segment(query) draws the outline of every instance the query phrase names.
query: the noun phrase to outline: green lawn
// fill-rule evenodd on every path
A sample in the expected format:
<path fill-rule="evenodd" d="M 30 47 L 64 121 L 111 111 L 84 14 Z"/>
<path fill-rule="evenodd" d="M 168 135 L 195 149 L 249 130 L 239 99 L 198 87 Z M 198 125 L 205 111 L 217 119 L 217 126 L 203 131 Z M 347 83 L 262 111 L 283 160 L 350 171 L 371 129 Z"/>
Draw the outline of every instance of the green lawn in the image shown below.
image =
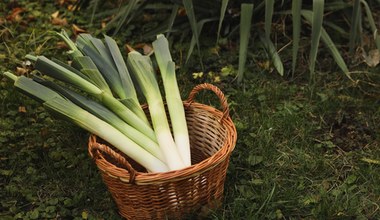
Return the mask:
<path fill-rule="evenodd" d="M 173 43 L 173 58 L 181 66 L 178 71 L 182 97 L 186 98 L 192 87 L 203 82 L 214 83 L 227 95 L 233 119 L 238 133 L 237 146 L 232 154 L 225 185 L 225 195 L 222 207 L 201 218 L 214 219 L 380 219 L 380 116 L 379 87 L 359 87 L 346 78 L 330 61 L 326 51 L 320 50 L 323 58 L 317 66 L 316 83 L 312 86 L 303 74 L 293 79 L 279 76 L 252 61 L 247 63 L 246 79 L 240 86 L 233 80 L 234 76 L 219 75 L 225 67 L 236 73 L 238 60 L 236 49 L 219 51 L 219 56 L 211 51 L 212 47 L 203 47 L 205 74 L 197 79 L 191 74 L 201 71 L 196 54 L 185 64 L 186 44 Z M 115 205 L 106 188 L 94 163 L 87 152 L 87 133 L 75 126 L 52 117 L 36 102 L 14 90 L 10 82 L 3 77 L 0 82 L 0 219 L 120 219 Z M 59 9 L 61 18 L 66 18 L 68 24 L 63 28 L 70 29 L 72 24 L 82 25 L 87 22 L 83 15 L 66 10 L 67 5 L 40 3 L 45 1 L 20 1 L 16 3 L 0 2 L 0 23 L 0 73 L 6 70 L 28 75 L 32 70 L 23 57 L 28 53 L 41 54 L 48 56 L 64 57 L 64 49 L 57 43 L 58 39 L 49 35 L 48 30 L 60 30 L 62 26 L 52 24 L 50 15 Z M 218 100 L 213 94 L 203 93 L 198 96 L 197 101 L 218 107 Z M 379 84 L 378 68 L 369 69 L 365 66 L 360 66 L 362 74 L 374 74 Z M 140 38 L 130 38 L 126 40 L 132 45 L 139 43 Z M 299 65 L 300 73 L 308 71 L 307 65 Z M 101 24 L 96 24 L 88 31 L 95 31 Z M 24 10 L 16 16 L 16 7 Z M 257 54 L 261 61 L 267 59 Z"/>

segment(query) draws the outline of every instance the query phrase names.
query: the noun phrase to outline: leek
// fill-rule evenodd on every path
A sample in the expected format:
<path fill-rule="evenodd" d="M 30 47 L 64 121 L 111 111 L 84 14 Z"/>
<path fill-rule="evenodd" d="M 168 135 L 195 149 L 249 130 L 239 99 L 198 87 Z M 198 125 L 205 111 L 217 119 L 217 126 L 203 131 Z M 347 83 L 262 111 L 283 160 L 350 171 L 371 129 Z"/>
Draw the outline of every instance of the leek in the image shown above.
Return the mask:
<path fill-rule="evenodd" d="M 100 73 L 103 75 L 111 89 L 117 96 L 121 102 L 125 105 L 146 123 L 149 125 L 149 123 L 144 112 L 141 107 L 132 81 L 129 74 L 127 67 L 116 42 L 111 38 L 105 35 L 105 43 L 99 39 L 95 38 L 88 34 L 82 34 L 78 36 L 77 44 L 78 48 L 92 61 L 94 62 L 95 67 L 90 69 L 99 69 Z M 77 66 L 76 63 L 73 64 Z"/>
<path fill-rule="evenodd" d="M 92 83 L 81 77 L 77 75 L 73 72 L 63 67 L 43 56 L 34 57 L 30 55 L 26 55 L 28 59 L 36 61 L 35 68 L 44 74 L 48 75 L 61 81 L 71 84 L 75 86 L 81 90 L 91 95 L 99 100 L 106 106 L 116 114 L 127 123 L 134 127 L 139 131 L 143 133 L 152 140 L 156 141 L 155 133 L 151 127 L 145 121 L 140 118 L 129 109 L 123 104 L 107 92 L 105 92 Z"/>
<path fill-rule="evenodd" d="M 75 44 L 70 38 L 64 30 L 62 30 L 61 33 L 56 32 L 57 36 L 58 36 L 67 44 L 70 49 L 68 52 L 69 56 L 72 58 L 79 56 L 83 56 L 83 55 L 79 50 Z"/>
<path fill-rule="evenodd" d="M 146 168 L 150 172 L 165 172 L 169 170 L 167 165 L 162 161 L 141 147 L 121 132 L 108 123 L 98 118 L 62 96 L 58 93 L 39 83 L 29 78 L 22 76 L 18 77 L 10 72 L 5 72 L 4 75 L 13 80 L 15 87 L 31 97 L 35 98 L 42 103 L 47 109 L 76 124 L 82 128 L 102 138 Z M 110 115 L 105 115 L 104 117 L 113 117 L 111 113 Z M 101 114 L 108 114 L 110 113 L 105 111 Z"/>
<path fill-rule="evenodd" d="M 55 98 L 47 101 L 43 104 L 46 108 L 60 114 L 64 117 L 68 119 L 82 128 L 96 135 L 105 140 L 112 145 L 117 148 L 121 151 L 146 168 L 150 172 L 165 172 L 169 170 L 166 164 L 158 159 L 135 143 L 128 138 L 122 133 L 109 124 L 105 122 L 72 103 L 68 101 L 63 102 L 61 99 Z"/>
<path fill-rule="evenodd" d="M 120 99 L 125 99 L 126 97 L 124 89 L 123 89 L 119 75 L 113 64 L 109 62 L 109 59 L 105 59 L 94 46 L 91 39 L 92 37 L 87 34 L 85 40 L 84 39 L 83 35 L 80 35 L 77 40 L 77 44 L 80 51 L 87 56 L 89 56 L 103 75 L 111 89 Z"/>
<path fill-rule="evenodd" d="M 145 113 L 142 109 L 138 99 L 136 91 L 128 69 L 124 60 L 121 53 L 115 40 L 110 37 L 105 36 L 105 41 L 106 47 L 111 55 L 114 63 L 118 71 L 122 86 L 125 92 L 126 98 L 119 100 L 129 108 L 137 115 L 142 119 L 147 120 Z"/>
<path fill-rule="evenodd" d="M 177 82 L 176 78 L 175 69 L 175 65 L 173 61 L 170 53 L 169 46 L 167 39 L 162 34 L 157 36 L 157 39 L 153 43 L 153 47 L 156 60 L 159 67 L 163 82 L 165 93 L 166 100 L 173 129 L 174 139 L 177 146 L 182 159 L 185 164 L 190 167 L 191 163 L 190 144 L 184 108 Z"/>
<path fill-rule="evenodd" d="M 75 104 L 87 111 L 116 128 L 126 136 L 149 152 L 150 153 L 162 161 L 165 161 L 165 159 L 157 143 L 158 142 L 153 141 L 142 133 L 137 130 L 123 121 L 116 115 L 111 111 L 99 103 L 95 101 L 85 97 L 79 94 L 68 89 L 66 89 L 50 81 L 48 81 L 39 77 L 32 78 L 39 83 L 57 92 Z"/>
<path fill-rule="evenodd" d="M 172 136 L 166 114 L 162 98 L 159 87 L 155 78 L 155 74 L 153 68 L 150 58 L 142 55 L 135 51 L 133 51 L 128 54 L 128 58 L 127 62 L 129 66 L 131 71 L 143 93 L 147 101 L 154 130 L 155 131 L 158 143 L 165 157 L 166 161 L 165 161 L 168 166 L 170 170 L 175 170 L 180 169 L 186 167 L 186 166 L 182 160 Z"/>

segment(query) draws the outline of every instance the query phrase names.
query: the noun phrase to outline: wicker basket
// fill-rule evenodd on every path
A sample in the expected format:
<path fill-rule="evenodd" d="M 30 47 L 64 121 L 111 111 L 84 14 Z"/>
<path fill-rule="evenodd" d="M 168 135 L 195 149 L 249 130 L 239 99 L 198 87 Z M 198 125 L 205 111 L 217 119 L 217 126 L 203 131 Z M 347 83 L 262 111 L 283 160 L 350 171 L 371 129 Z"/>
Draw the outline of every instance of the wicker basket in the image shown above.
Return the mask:
<path fill-rule="evenodd" d="M 229 115 L 229 111 L 226 99 L 221 91 L 216 87 L 210 84 L 202 84 L 195 87 L 191 92 L 188 99 L 184 104 L 190 138 L 192 162 L 192 166 L 179 170 L 161 173 L 148 173 L 138 164 L 114 148 L 109 146 L 92 135 L 89 141 L 89 152 L 101 172 L 102 177 L 118 207 L 120 214 L 127 219 L 181 219 L 189 213 L 193 213 L 204 207 L 215 208 L 220 205 L 223 194 L 225 177 L 230 155 L 234 148 L 237 136 L 235 127 Z M 222 112 L 212 107 L 192 101 L 196 94 L 203 89 L 211 90 L 218 96 L 223 110 Z M 147 106 L 143 106 L 146 111 Z"/>

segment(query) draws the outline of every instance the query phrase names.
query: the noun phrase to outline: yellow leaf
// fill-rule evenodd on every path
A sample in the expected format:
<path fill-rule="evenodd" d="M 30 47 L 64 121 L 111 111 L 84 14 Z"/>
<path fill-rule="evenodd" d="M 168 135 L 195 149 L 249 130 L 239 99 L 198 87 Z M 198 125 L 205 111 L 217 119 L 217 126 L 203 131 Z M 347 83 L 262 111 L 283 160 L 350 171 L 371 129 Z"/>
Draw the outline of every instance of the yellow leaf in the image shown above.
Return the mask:
<path fill-rule="evenodd" d="M 52 18 L 55 19 L 53 18 L 58 18 L 59 15 L 59 11 L 57 11 L 52 14 L 51 15 Z"/>
<path fill-rule="evenodd" d="M 82 214 L 82 219 L 88 219 L 88 215 L 87 211 L 83 211 Z"/>
<path fill-rule="evenodd" d="M 19 106 L 18 108 L 18 112 L 22 113 L 26 113 L 26 109 L 25 106 Z"/>
<path fill-rule="evenodd" d="M 81 33 L 86 33 L 87 31 L 74 24 L 73 23 L 72 28 L 73 32 L 75 36 L 76 36 Z"/>

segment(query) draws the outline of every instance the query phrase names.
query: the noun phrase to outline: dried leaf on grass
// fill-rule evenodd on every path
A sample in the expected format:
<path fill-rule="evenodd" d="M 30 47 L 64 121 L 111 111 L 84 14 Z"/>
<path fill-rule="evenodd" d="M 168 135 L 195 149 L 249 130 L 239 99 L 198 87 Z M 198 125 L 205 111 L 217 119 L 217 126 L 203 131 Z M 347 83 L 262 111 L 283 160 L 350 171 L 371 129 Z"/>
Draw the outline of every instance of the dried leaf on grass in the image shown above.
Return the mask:
<path fill-rule="evenodd" d="M 380 62 L 380 54 L 378 49 L 373 49 L 369 51 L 368 54 L 363 50 L 362 53 L 363 59 L 364 57 L 364 62 L 370 67 L 376 67 Z"/>
<path fill-rule="evenodd" d="M 87 33 L 87 31 L 74 24 L 72 26 L 73 34 L 76 36 L 82 33 Z"/>
<path fill-rule="evenodd" d="M 141 43 L 136 45 L 132 48 L 138 49 L 142 49 L 143 50 L 143 54 L 146 55 L 151 54 L 153 51 L 153 49 L 151 45 L 145 43 Z"/>
<path fill-rule="evenodd" d="M 51 23 L 54 25 L 62 26 L 66 26 L 68 23 L 66 18 L 63 18 L 59 17 L 59 11 L 57 11 L 52 14 L 51 15 Z"/>
<path fill-rule="evenodd" d="M 126 44 L 125 47 L 127 53 L 134 51 L 136 50 L 131 46 L 128 44 Z"/>
<path fill-rule="evenodd" d="M 18 22 L 22 20 L 22 18 L 20 14 L 25 11 L 25 9 L 18 7 L 14 8 L 13 8 L 11 13 L 6 17 L 6 20 L 13 22 Z"/>
<path fill-rule="evenodd" d="M 23 67 L 16 67 L 16 71 L 17 75 L 26 75 L 28 73 L 28 69 Z"/>
<path fill-rule="evenodd" d="M 25 106 L 19 106 L 18 108 L 18 112 L 22 113 L 26 113 L 27 112 Z"/>

